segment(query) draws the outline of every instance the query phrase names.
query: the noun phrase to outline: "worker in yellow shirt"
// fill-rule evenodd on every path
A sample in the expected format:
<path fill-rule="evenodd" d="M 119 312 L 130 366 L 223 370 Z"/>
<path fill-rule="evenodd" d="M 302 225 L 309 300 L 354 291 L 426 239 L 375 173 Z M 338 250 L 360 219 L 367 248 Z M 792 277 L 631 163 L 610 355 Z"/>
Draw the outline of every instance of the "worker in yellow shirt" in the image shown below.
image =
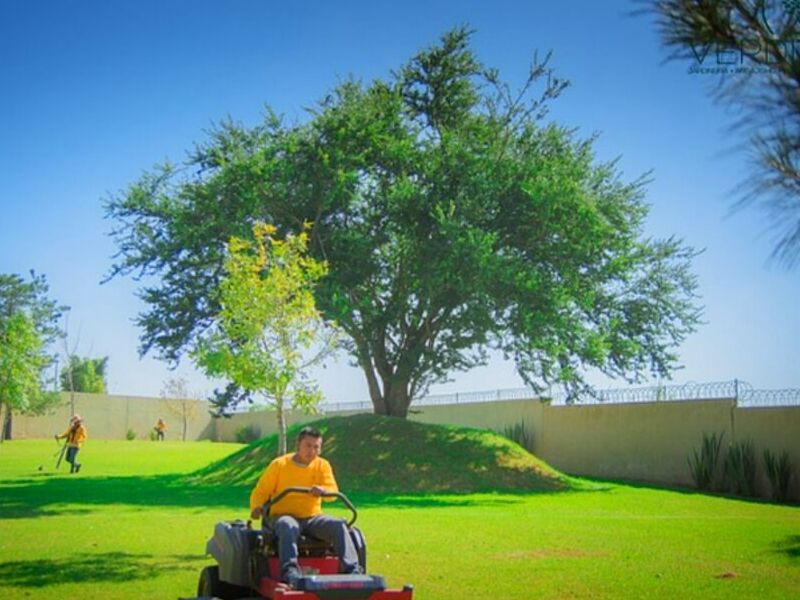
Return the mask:
<path fill-rule="evenodd" d="M 155 427 L 154 428 L 156 432 L 156 437 L 157 441 L 163 441 L 165 436 L 165 432 L 168 428 L 165 422 L 162 418 L 159 418 Z"/>
<path fill-rule="evenodd" d="M 278 538 L 278 554 L 281 567 L 281 580 L 292 588 L 301 574 L 297 559 L 297 540 L 302 532 L 332 544 L 340 560 L 340 571 L 344 573 L 361 573 L 357 552 L 347 529 L 346 521 L 340 518 L 322 514 L 321 496 L 327 492 L 337 492 L 338 488 L 330 463 L 320 456 L 323 439 L 320 431 L 306 426 L 299 433 L 295 452 L 278 457 L 271 462 L 259 479 L 250 496 L 251 518 L 256 519 L 263 517 L 263 505 L 288 487 L 299 486 L 311 488 L 309 494 L 291 493 L 270 508 L 270 522 Z"/>
<path fill-rule="evenodd" d="M 71 417 L 69 427 L 61 434 L 55 436 L 56 440 L 62 439 L 66 439 L 68 445 L 66 458 L 71 466 L 70 474 L 79 472 L 81 468 L 81 464 L 76 461 L 77 456 L 82 444 L 87 438 L 87 432 L 82 419 L 79 415 L 76 414 Z"/>

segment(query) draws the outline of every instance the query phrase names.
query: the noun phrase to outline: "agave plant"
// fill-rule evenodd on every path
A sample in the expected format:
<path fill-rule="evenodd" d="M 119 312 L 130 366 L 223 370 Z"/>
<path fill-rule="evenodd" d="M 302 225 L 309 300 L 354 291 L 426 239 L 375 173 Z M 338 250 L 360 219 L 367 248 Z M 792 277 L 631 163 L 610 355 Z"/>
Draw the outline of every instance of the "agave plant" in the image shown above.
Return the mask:
<path fill-rule="evenodd" d="M 765 449 L 764 456 L 765 469 L 771 486 L 773 499 L 778 502 L 785 502 L 788 498 L 789 486 L 792 475 L 792 472 L 788 452 L 784 451 L 778 456 Z"/>
<path fill-rule="evenodd" d="M 525 421 L 520 421 L 518 423 L 504 427 L 503 431 L 503 435 L 527 450 L 532 453 L 534 448 L 533 443 L 533 435 L 526 425 Z"/>
<path fill-rule="evenodd" d="M 730 446 L 724 462 L 724 476 L 728 489 L 735 494 L 751 497 L 756 496 L 756 475 L 757 463 L 755 449 L 752 440 L 744 440 Z"/>
<path fill-rule="evenodd" d="M 696 486 L 699 490 L 710 490 L 714 482 L 718 462 L 719 450 L 721 446 L 724 433 L 716 433 L 710 434 L 704 433 L 701 447 L 699 452 L 695 449 L 687 459 L 693 480 Z"/>

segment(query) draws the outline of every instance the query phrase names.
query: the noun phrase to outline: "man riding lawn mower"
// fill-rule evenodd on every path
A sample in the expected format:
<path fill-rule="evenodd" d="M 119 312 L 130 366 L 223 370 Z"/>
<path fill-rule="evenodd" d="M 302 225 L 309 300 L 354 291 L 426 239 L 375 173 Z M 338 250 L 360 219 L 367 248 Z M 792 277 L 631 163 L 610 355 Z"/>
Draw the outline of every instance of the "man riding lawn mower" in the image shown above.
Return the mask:
<path fill-rule="evenodd" d="M 347 497 L 339 492 L 329 463 L 321 457 L 322 435 L 308 426 L 298 436 L 296 452 L 287 454 L 272 461 L 259 480 L 251 495 L 251 519 L 262 519 L 261 529 L 254 529 L 249 521 L 220 522 L 216 525 L 214 535 L 207 543 L 207 552 L 217 560 L 218 565 L 204 568 L 200 576 L 198 595 L 202 598 L 217 598 L 224 600 L 259 598 L 298 600 L 351 599 L 376 600 L 412 600 L 413 588 L 405 585 L 402 590 L 388 590 L 382 576 L 366 575 L 366 547 L 363 535 L 353 525 L 357 517 L 357 511 Z M 321 508 L 322 499 L 329 501 L 340 499 L 353 514 L 349 521 L 323 514 Z"/>

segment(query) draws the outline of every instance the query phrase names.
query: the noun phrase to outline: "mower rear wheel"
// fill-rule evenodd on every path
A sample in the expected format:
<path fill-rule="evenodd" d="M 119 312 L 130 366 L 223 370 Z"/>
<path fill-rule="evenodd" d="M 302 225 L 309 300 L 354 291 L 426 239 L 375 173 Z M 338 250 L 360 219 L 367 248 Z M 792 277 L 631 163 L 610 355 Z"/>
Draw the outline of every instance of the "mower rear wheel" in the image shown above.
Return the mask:
<path fill-rule="evenodd" d="M 198 596 L 215 597 L 221 600 L 235 600 L 250 597 L 250 593 L 248 589 L 219 580 L 219 567 L 215 565 L 203 568 L 200 574 L 198 585 Z"/>

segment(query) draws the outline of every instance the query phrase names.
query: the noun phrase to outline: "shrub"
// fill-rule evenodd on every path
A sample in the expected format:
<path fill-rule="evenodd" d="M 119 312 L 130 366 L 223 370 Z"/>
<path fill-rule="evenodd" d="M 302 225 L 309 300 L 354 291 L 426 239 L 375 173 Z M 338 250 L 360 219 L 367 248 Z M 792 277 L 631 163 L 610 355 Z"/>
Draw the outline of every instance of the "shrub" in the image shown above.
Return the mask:
<path fill-rule="evenodd" d="M 525 421 L 521 421 L 513 425 L 506 426 L 503 430 L 502 434 L 530 452 L 533 453 L 534 446 L 533 443 L 533 434 L 527 427 Z"/>
<path fill-rule="evenodd" d="M 157 434 L 155 430 L 150 430 L 148 434 L 149 440 L 152 441 L 156 441 L 157 437 Z"/>
<path fill-rule="evenodd" d="M 132 441 L 136 438 L 136 434 L 134 430 L 129 428 L 126 433 L 125 438 L 126 436 L 126 440 Z"/>
<path fill-rule="evenodd" d="M 704 434 L 700 452 L 693 450 L 692 454 L 687 458 L 694 483 L 699 490 L 711 490 L 714 482 L 717 468 L 719 450 L 725 433 L 715 434 Z"/>
<path fill-rule="evenodd" d="M 730 446 L 724 462 L 724 472 L 727 489 L 736 494 L 751 497 L 756 496 L 756 475 L 757 463 L 755 449 L 752 440 L 744 440 Z"/>
<path fill-rule="evenodd" d="M 791 469 L 788 452 L 784 451 L 779 457 L 766 449 L 764 452 L 764 459 L 765 469 L 771 486 L 772 496 L 775 501 L 780 502 L 784 502 L 788 499 L 789 485 L 792 474 Z"/>
<path fill-rule="evenodd" d="M 251 424 L 249 425 L 243 426 L 237 429 L 235 433 L 235 438 L 237 442 L 247 444 L 251 443 L 257 440 L 261 437 L 261 433 L 260 428 Z"/>

